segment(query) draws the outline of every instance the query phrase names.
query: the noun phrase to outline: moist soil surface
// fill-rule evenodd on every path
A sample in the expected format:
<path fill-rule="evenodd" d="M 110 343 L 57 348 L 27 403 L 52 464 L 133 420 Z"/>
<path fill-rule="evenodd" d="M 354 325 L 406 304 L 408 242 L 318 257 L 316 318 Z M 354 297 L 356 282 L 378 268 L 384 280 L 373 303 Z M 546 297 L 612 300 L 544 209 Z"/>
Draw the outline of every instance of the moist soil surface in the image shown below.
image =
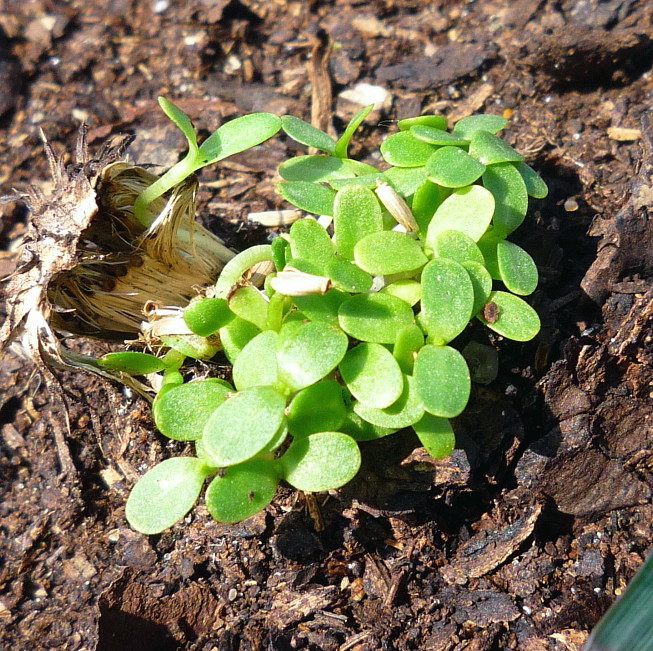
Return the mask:
<path fill-rule="evenodd" d="M 32 184 L 47 193 L 51 183 L 39 136 L 41 128 L 58 152 L 72 151 L 80 122 L 88 123 L 92 151 L 116 135 L 132 133 L 131 161 L 169 167 L 184 151 L 184 142 L 155 105 L 158 94 L 178 102 L 205 136 L 226 119 L 259 110 L 296 115 L 338 132 L 360 106 L 349 92 L 369 84 L 385 90 L 385 100 L 354 139 L 352 156 L 373 162 L 377 146 L 399 118 L 438 112 L 453 121 L 478 111 L 510 116 L 506 138 L 546 180 L 548 198 L 533 202 L 525 224 L 511 237 L 536 258 L 542 279 L 531 300 L 544 324 L 538 339 L 525 344 L 496 340 L 501 367 L 495 383 L 475 387 L 468 410 L 454 422 L 458 447 L 450 459 L 434 463 L 407 433 L 364 445 L 364 469 L 345 490 L 311 499 L 284 488 L 266 511 L 238 525 L 217 525 L 200 505 L 184 521 L 161 535 L 147 537 L 131 531 L 124 518 L 124 502 L 135 479 L 153 464 L 186 448 L 157 434 L 146 401 L 128 390 L 83 374 L 62 373 L 71 427 L 64 439 L 76 469 L 72 476 L 63 476 L 52 433 L 65 417 L 33 366 L 14 348 L 2 358 L 0 389 L 0 649 L 121 651 L 227 650 L 575 650 L 642 563 L 653 536 L 653 433 L 651 429 L 653 132 L 647 118 L 653 98 L 653 15 L 647 0 L 406 0 L 334 1 L 114 0 L 109 3 L 6 0 L 0 9 L 0 194 Z M 285 207 L 274 192 L 275 166 L 298 148 L 279 137 L 250 152 L 201 172 L 199 219 L 236 249 L 267 241 L 267 230 L 246 223 L 248 212 Z M 27 217 L 24 207 L 3 204 L 1 275 L 10 274 Z M 107 343 L 87 341 L 84 349 L 99 355 L 111 349 Z M 220 359 L 198 368 L 198 373 L 223 373 Z"/>

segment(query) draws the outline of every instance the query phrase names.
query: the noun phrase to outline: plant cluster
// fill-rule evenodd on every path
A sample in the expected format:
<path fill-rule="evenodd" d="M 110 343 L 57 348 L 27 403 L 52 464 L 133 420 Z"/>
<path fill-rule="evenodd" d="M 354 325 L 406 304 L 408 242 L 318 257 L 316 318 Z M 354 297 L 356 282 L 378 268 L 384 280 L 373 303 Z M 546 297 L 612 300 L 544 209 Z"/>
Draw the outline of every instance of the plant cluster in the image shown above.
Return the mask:
<path fill-rule="evenodd" d="M 126 516 L 132 526 L 143 533 L 157 533 L 173 525 L 191 509 L 209 477 L 205 504 L 216 521 L 235 522 L 254 515 L 271 501 L 281 480 L 302 491 L 324 491 L 341 487 L 355 476 L 361 463 L 360 444 L 410 427 L 429 454 L 437 459 L 450 455 L 455 442 L 450 420 L 462 412 L 468 402 L 472 378 L 490 382 L 493 370 L 478 368 L 481 345 L 472 341 L 461 353 L 453 342 L 475 318 L 500 335 L 520 342 L 532 339 L 540 329 L 538 314 L 520 297 L 534 292 L 539 275 L 530 255 L 505 238 L 521 224 L 527 212 L 528 196 L 545 197 L 547 188 L 519 154 L 496 135 L 507 121 L 495 115 L 477 115 L 462 119 L 449 132 L 445 117 L 430 115 L 398 121 L 399 131 L 385 139 L 380 151 L 388 169 L 382 170 L 348 158 L 349 139 L 371 110 L 369 106 L 353 118 L 338 141 L 296 117 L 248 116 L 224 125 L 224 151 L 215 135 L 198 148 L 190 121 L 178 108 L 163 100 L 164 111 L 186 135 L 191 148 L 184 167 L 170 175 L 174 185 L 199 166 L 262 141 L 280 127 L 291 138 L 322 153 L 291 158 L 280 166 L 278 191 L 284 199 L 317 218 L 303 218 L 269 244 L 242 251 L 227 263 L 214 287 L 182 309 L 154 311 L 153 318 L 163 341 L 171 350 L 162 358 L 135 352 L 112 353 L 101 360 L 103 367 L 132 374 L 158 374 L 160 388 L 152 406 L 158 430 L 169 439 L 194 442 L 196 456 L 171 458 L 152 468 L 137 482 L 127 502 Z M 232 366 L 232 383 L 214 377 L 185 382 L 180 370 L 185 356 L 207 358 L 220 347 Z M 171 187 L 163 176 L 157 187 L 151 186 L 136 201 L 135 213 L 143 215 L 150 200 Z M 250 269 L 265 261 L 275 266 L 260 288 L 247 280 Z"/>

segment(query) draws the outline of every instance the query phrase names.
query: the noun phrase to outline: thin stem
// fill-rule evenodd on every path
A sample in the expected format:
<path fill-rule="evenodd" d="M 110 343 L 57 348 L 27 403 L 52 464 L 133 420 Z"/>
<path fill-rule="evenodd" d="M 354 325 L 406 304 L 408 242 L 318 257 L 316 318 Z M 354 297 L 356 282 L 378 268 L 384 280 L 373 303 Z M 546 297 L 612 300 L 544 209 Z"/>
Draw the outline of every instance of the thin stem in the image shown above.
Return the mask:
<path fill-rule="evenodd" d="M 272 261 L 272 250 L 270 245 L 256 245 L 238 254 L 225 265 L 215 285 L 215 296 L 219 298 L 226 298 L 232 288 L 240 279 L 243 274 L 254 265 L 260 262 L 268 261 Z"/>

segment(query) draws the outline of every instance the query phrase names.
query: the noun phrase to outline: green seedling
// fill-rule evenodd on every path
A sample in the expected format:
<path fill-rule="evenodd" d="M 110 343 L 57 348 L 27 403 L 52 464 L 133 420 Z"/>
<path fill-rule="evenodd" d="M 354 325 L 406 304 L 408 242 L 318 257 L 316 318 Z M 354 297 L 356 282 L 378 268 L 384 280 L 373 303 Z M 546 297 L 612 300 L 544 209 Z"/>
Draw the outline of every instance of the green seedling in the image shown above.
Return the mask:
<path fill-rule="evenodd" d="M 251 516 L 270 503 L 281 480 L 302 491 L 324 491 L 341 487 L 357 474 L 361 461 L 360 441 L 373 441 L 409 427 L 428 453 L 437 460 L 450 454 L 456 442 L 450 419 L 459 415 L 468 404 L 472 382 L 490 383 L 499 371 L 496 350 L 465 336 L 463 352 L 460 335 L 479 322 L 503 337 L 526 342 L 537 334 L 540 324 L 537 314 L 522 297 L 533 293 L 538 281 L 536 265 L 526 251 L 506 239 L 526 216 L 528 196 L 545 197 L 546 187 L 518 153 L 496 136 L 507 124 L 501 116 L 481 115 L 461 119 L 450 132 L 445 118 L 433 115 L 400 120 L 398 132 L 387 137 L 380 148 L 387 168 L 382 171 L 347 157 L 350 140 L 372 107 L 361 110 L 337 140 L 295 117 L 247 116 L 224 125 L 199 148 L 189 121 L 177 108 L 163 100 L 162 107 L 189 139 L 190 154 L 166 181 L 147 189 L 137 201 L 139 210 L 175 176 L 255 144 L 275 133 L 279 123 L 287 136 L 321 153 L 296 157 L 280 164 L 278 191 L 283 198 L 309 214 L 333 217 L 328 228 L 314 218 L 297 221 L 269 245 L 254 246 L 229 260 L 214 286 L 183 310 L 183 323 L 201 342 L 218 340 L 232 368 L 232 383 L 209 378 L 185 383 L 179 371 L 184 346 L 172 344 L 180 353 L 162 359 L 128 352 L 106 357 L 100 363 L 129 374 L 162 373 L 162 387 L 152 406 L 158 431 L 170 439 L 194 442 L 197 456 L 166 460 L 141 477 L 128 500 L 127 516 L 133 527 L 145 533 L 158 533 L 183 517 L 196 501 L 207 479 L 206 506 L 216 521 L 235 522 Z M 249 282 L 254 267 L 262 262 L 273 270 L 262 285 Z"/>

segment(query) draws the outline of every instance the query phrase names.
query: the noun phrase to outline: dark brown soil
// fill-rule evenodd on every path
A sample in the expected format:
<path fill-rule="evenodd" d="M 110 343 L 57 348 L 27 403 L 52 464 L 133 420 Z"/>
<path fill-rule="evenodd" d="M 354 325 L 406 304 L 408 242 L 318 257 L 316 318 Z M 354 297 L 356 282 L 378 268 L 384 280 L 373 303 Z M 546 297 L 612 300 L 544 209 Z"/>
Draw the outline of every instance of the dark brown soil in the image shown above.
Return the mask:
<path fill-rule="evenodd" d="M 653 432 L 651 428 L 653 155 L 646 115 L 653 99 L 653 17 L 647 0 L 405 0 L 333 1 L 115 0 L 105 3 L 52 0 L 6 0 L 0 9 L 0 195 L 29 182 L 46 189 L 48 175 L 39 140 L 39 128 L 61 149 L 72 149 L 79 122 L 87 121 L 93 148 L 115 133 L 135 132 L 132 160 L 169 166 L 183 152 L 183 143 L 155 106 L 159 93 L 179 102 L 205 134 L 225 119 L 258 109 L 310 118 L 311 99 L 332 110 L 336 129 L 357 109 L 338 95 L 361 81 L 379 85 L 390 92 L 394 104 L 363 128 L 354 152 L 364 159 L 398 118 L 436 110 L 454 119 L 479 111 L 513 114 L 507 138 L 547 180 L 551 195 L 535 205 L 515 239 L 535 255 L 542 279 L 533 301 L 545 325 L 536 342 L 523 345 L 499 341 L 501 369 L 497 382 L 476 391 L 467 412 L 456 423 L 459 448 L 449 461 L 433 464 L 409 437 L 395 436 L 365 447 L 366 465 L 359 478 L 338 495 L 318 497 L 324 528 L 316 527 L 303 498 L 287 490 L 262 514 L 236 527 L 215 524 L 202 507 L 167 533 L 148 538 L 130 531 L 124 519 L 124 501 L 137 475 L 175 449 L 153 430 L 146 402 L 128 392 L 83 375 L 66 375 L 72 432 L 67 441 L 77 472 L 75 481 L 62 480 L 51 425 L 62 417 L 30 365 L 12 352 L 1 361 L 0 648 L 17 651 L 97 649 L 103 651 L 244 650 L 575 650 L 640 565 L 653 536 Z M 292 146 L 277 139 L 256 153 L 205 171 L 200 200 L 203 221 L 238 246 L 264 241 L 265 231 L 240 227 L 246 212 L 280 206 L 272 187 L 275 168 Z M 0 240 L 11 251 L 24 229 L 24 209 L 5 204 Z M 12 270 L 12 254 L 0 256 L 1 275 Z M 320 53 L 332 41 L 329 63 L 320 67 Z"/>

